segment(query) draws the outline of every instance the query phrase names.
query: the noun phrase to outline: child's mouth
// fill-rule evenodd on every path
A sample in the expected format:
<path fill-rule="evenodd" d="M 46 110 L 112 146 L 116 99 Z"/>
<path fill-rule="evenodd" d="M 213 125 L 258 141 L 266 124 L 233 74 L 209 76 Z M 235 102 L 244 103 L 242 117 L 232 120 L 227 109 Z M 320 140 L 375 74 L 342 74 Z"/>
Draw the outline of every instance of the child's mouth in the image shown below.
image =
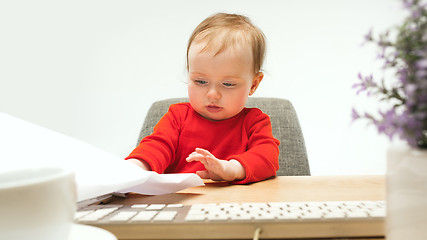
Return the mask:
<path fill-rule="evenodd" d="M 221 111 L 222 109 L 223 108 L 215 105 L 209 105 L 207 106 L 206 107 L 207 111 L 212 112 L 210 113 L 215 113 Z"/>

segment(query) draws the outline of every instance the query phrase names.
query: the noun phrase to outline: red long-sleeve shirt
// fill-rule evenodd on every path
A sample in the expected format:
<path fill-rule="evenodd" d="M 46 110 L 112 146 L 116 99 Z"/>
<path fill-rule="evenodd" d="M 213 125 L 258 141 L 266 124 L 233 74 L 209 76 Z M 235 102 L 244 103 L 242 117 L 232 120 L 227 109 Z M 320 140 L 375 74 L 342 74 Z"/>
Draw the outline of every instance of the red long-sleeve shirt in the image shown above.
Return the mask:
<path fill-rule="evenodd" d="M 244 108 L 240 113 L 233 117 L 222 121 L 212 121 L 204 118 L 196 112 L 189 103 L 178 103 L 170 106 L 169 110 L 156 125 L 152 134 L 144 138 L 138 147 L 136 147 L 126 159 L 134 158 L 146 161 L 153 171 L 160 173 L 194 173 L 201 170 L 206 170 L 203 164 L 197 161 L 188 163 L 185 159 L 197 148 L 202 148 L 211 152 L 216 158 L 226 160 L 234 159 L 240 162 L 246 171 L 246 179 L 232 183 L 239 184 L 260 181 L 275 175 L 279 167 L 278 160 L 279 151 L 277 146 L 281 143 L 272 136 L 270 117 L 257 108 Z"/>

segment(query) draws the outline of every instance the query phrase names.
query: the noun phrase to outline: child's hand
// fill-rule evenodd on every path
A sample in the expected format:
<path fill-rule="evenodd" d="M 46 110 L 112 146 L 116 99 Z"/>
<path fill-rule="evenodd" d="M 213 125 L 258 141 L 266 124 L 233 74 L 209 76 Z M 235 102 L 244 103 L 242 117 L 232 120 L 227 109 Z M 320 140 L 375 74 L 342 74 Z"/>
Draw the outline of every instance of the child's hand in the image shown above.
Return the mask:
<path fill-rule="evenodd" d="M 217 181 L 225 180 L 226 181 L 240 180 L 246 177 L 245 171 L 242 165 L 236 160 L 222 160 L 218 159 L 212 154 L 208 151 L 204 149 L 200 148 L 196 148 L 195 152 L 192 153 L 186 158 L 187 162 L 200 161 L 205 166 L 206 170 L 202 171 L 198 171 L 195 173 L 201 177 L 201 178 L 206 179 L 211 179 Z"/>
<path fill-rule="evenodd" d="M 142 160 L 134 159 L 128 159 L 127 161 L 132 163 L 138 166 L 144 170 L 149 171 L 151 171 L 151 169 L 150 165 L 146 162 Z"/>

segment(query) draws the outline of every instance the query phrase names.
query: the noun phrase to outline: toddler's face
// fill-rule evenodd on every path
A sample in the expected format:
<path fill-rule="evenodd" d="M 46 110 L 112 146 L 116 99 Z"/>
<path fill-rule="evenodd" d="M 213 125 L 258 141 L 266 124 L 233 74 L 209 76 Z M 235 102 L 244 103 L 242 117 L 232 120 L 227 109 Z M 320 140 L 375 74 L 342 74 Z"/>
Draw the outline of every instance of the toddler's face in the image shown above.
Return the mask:
<path fill-rule="evenodd" d="M 188 55 L 188 67 L 189 71 L 188 92 L 191 105 L 199 114 L 208 119 L 217 121 L 227 119 L 232 117 L 239 113 L 245 106 L 248 96 L 253 93 L 262 79 L 263 73 L 254 74 L 253 70 L 252 55 L 251 51 L 243 48 L 233 49 L 226 50 L 215 56 L 212 52 L 208 51 L 199 52 L 205 44 L 193 43 L 190 47 Z"/>

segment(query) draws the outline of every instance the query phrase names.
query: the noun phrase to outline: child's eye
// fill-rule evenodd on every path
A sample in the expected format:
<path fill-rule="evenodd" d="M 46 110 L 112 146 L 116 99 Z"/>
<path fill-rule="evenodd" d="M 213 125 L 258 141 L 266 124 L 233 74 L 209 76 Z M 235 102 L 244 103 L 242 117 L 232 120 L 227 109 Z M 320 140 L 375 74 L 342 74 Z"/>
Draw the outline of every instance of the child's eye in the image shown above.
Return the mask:
<path fill-rule="evenodd" d="M 208 82 L 204 80 L 199 80 L 197 79 L 193 81 L 195 82 L 195 83 L 200 85 L 204 85 L 208 83 Z"/>
<path fill-rule="evenodd" d="M 233 87 L 237 84 L 231 83 L 226 82 L 222 84 L 224 85 L 222 86 L 229 87 Z"/>

